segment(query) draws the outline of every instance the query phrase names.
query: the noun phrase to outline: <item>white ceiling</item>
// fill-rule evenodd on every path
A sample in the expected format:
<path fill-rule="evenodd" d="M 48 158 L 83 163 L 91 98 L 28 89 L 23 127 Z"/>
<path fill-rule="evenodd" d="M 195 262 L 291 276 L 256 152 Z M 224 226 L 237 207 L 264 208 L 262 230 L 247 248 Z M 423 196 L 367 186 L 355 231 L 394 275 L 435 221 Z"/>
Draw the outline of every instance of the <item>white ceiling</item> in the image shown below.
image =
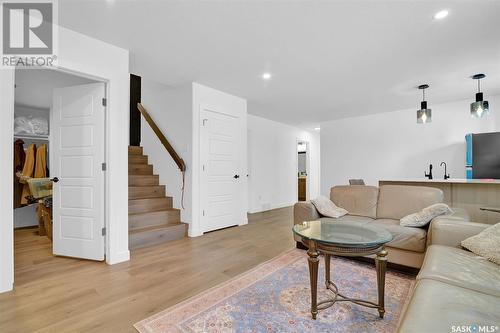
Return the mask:
<path fill-rule="evenodd" d="M 15 104 L 40 109 L 48 109 L 52 106 L 53 89 L 58 88 L 90 83 L 95 82 L 91 80 L 73 75 L 54 70 L 44 69 L 32 69 L 28 70 L 24 69 L 17 69 L 15 75 L 15 82 L 16 86 L 15 93 Z"/>
<path fill-rule="evenodd" d="M 469 98 L 473 101 L 476 85 L 468 76 L 478 72 L 487 73 L 483 86 L 486 96 L 500 93 L 500 1 L 475 0 L 467 1 L 252 1 L 174 1 L 118 0 L 110 1 L 67 0 L 59 2 L 60 24 L 72 29 L 130 50 L 131 54 L 131 72 L 168 85 L 177 86 L 194 81 L 249 99 L 249 113 L 294 125 L 314 127 L 320 122 L 345 117 L 418 107 L 421 95 L 416 86 L 423 83 L 431 84 L 427 96 L 430 104 Z M 441 21 L 434 21 L 432 15 L 442 9 L 449 9 L 449 16 Z M 274 77 L 266 83 L 259 77 L 266 70 Z"/>

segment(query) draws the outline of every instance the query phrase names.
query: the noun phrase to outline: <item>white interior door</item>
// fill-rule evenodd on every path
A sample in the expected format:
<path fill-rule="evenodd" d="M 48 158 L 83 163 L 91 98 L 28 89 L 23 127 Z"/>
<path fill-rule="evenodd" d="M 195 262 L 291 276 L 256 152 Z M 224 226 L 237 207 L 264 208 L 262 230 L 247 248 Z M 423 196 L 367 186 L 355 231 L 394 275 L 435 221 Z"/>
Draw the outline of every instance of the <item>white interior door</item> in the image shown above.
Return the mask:
<path fill-rule="evenodd" d="M 239 148 L 241 141 L 239 118 L 228 115 L 204 108 L 201 112 L 200 150 L 201 162 L 200 196 L 201 210 L 201 231 L 204 232 L 241 224 L 242 195 L 240 190 L 243 176 L 241 173 Z"/>
<path fill-rule="evenodd" d="M 105 111 L 103 100 L 105 93 L 104 83 L 98 83 L 55 89 L 53 95 L 51 137 L 51 176 L 59 178 L 59 181 L 54 183 L 53 200 L 53 254 L 58 255 L 97 260 L 104 260 L 104 174 L 102 166 L 105 155 L 104 145 Z"/>

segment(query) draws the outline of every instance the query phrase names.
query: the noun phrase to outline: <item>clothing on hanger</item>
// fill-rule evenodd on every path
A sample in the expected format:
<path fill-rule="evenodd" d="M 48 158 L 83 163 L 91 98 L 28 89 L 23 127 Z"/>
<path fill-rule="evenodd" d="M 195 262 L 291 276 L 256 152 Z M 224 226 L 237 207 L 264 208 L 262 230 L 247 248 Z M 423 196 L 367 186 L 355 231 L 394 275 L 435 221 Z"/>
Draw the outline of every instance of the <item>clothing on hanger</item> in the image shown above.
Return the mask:
<path fill-rule="evenodd" d="M 33 177 L 33 175 L 35 163 L 36 145 L 34 144 L 30 144 L 26 152 L 26 156 L 24 166 L 22 172 L 22 176 L 25 177 Z M 28 203 L 28 200 L 25 198 L 31 194 L 29 187 L 29 186 L 26 182 L 23 186 L 21 198 L 21 205 L 24 205 Z"/>
<path fill-rule="evenodd" d="M 34 174 L 33 178 L 46 178 L 47 174 L 47 166 L 46 161 L 47 145 L 43 144 L 37 148 L 36 153 L 36 158 Z"/>
<path fill-rule="evenodd" d="M 16 173 L 22 170 L 25 162 L 26 155 L 24 149 L 24 141 L 18 138 L 14 143 L 14 164 L 13 162 L 14 179 L 13 186 L 14 188 L 13 207 L 18 209 L 21 205 L 21 197 L 23 188 L 23 184 L 20 183 L 18 178 L 16 177 Z"/>

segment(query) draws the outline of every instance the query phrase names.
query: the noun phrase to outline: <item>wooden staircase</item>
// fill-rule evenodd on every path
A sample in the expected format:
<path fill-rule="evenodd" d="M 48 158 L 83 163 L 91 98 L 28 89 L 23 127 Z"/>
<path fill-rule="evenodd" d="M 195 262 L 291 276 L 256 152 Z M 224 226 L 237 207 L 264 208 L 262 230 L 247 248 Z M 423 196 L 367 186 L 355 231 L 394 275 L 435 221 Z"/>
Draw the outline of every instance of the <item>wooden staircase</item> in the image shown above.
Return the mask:
<path fill-rule="evenodd" d="M 142 147 L 129 146 L 129 162 L 128 166 L 129 172 L 129 248 L 134 249 L 146 246 L 154 245 L 186 237 L 187 233 L 187 224 L 180 222 L 180 210 L 173 208 L 172 197 L 166 196 L 166 190 L 165 185 L 159 185 L 159 176 L 153 174 L 153 166 L 148 164 L 148 157 L 144 155 Z"/>

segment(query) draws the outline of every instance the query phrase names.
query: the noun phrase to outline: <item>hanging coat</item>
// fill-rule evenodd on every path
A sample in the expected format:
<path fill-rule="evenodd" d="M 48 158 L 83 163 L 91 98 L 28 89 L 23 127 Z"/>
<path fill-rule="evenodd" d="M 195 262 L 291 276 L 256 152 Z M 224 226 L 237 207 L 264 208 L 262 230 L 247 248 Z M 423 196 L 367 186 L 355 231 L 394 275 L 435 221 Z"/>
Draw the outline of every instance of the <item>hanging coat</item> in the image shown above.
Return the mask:
<path fill-rule="evenodd" d="M 22 171 L 22 175 L 25 177 L 33 177 L 35 163 L 36 145 L 34 144 L 30 144 L 26 152 L 26 156 L 24 166 Z M 28 196 L 31 194 L 30 191 L 29 186 L 27 183 L 23 184 L 23 188 L 21 198 L 21 204 L 24 205 L 28 203 L 26 196 Z"/>
<path fill-rule="evenodd" d="M 25 161 L 24 141 L 18 138 L 14 143 L 14 162 L 13 166 L 14 178 L 14 188 L 13 207 L 18 209 L 21 205 L 21 198 L 23 186 L 19 181 L 16 175 L 17 171 L 22 171 Z"/>
<path fill-rule="evenodd" d="M 46 156 L 47 150 L 47 144 L 43 144 L 37 148 L 36 153 L 36 158 L 34 174 L 33 178 L 46 178 L 47 174 Z"/>

